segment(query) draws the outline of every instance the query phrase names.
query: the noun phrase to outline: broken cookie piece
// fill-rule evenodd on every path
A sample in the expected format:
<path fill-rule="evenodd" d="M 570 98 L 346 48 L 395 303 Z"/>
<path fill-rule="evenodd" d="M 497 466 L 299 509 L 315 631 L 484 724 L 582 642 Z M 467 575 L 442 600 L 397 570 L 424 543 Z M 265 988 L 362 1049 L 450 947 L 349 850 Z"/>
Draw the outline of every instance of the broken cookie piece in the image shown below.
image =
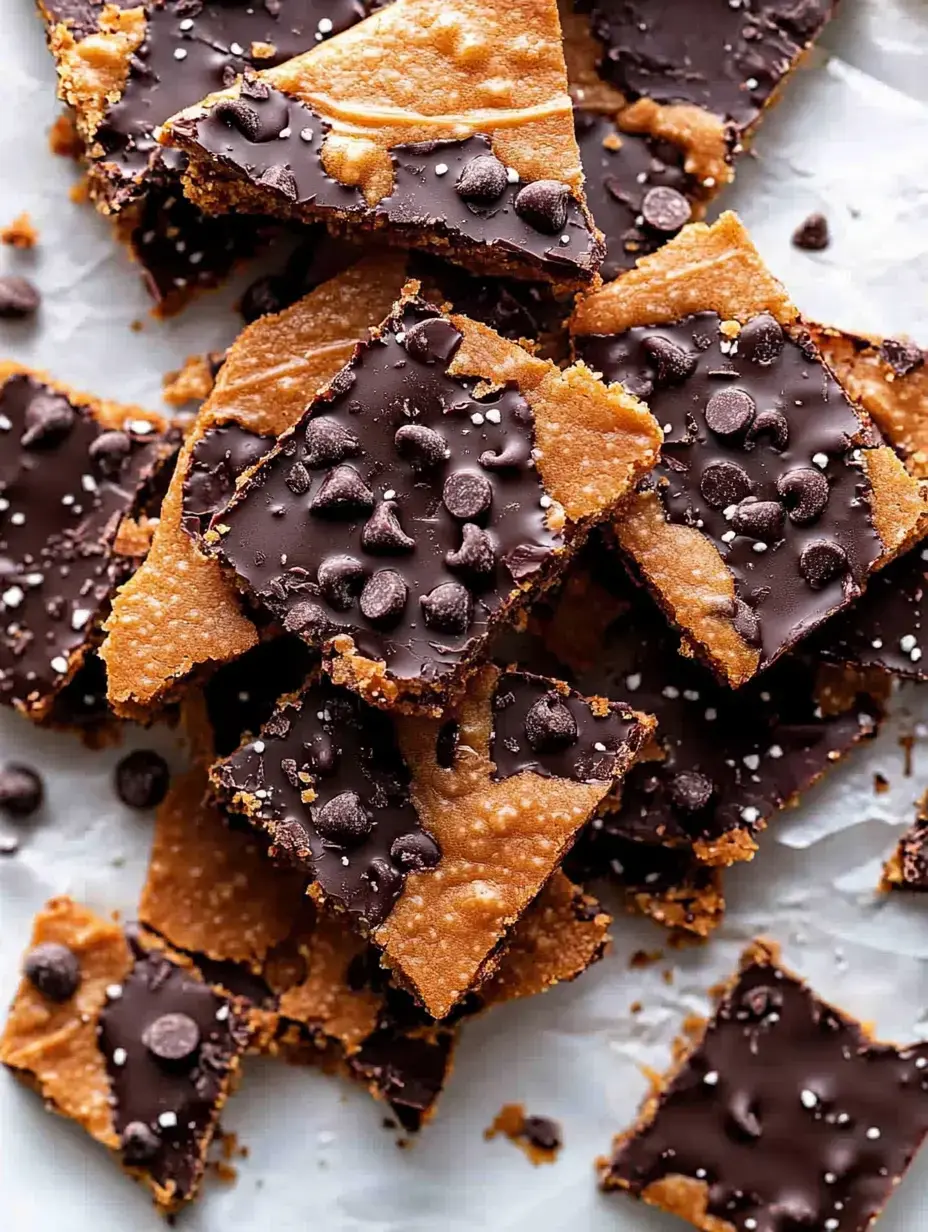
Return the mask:
<path fill-rule="evenodd" d="M 544 279 L 569 289 L 590 283 L 602 259 L 603 249 L 585 202 L 555 0 L 515 6 L 496 0 L 460 0 L 451 12 L 440 0 L 397 0 L 356 27 L 280 66 L 263 69 L 175 117 L 162 128 L 162 139 L 189 158 L 183 184 L 189 197 L 209 213 L 249 212 L 305 221 L 320 219 L 335 230 L 375 232 L 386 241 L 425 248 L 486 273 Z"/>
<path fill-rule="evenodd" d="M 27 1085 L 38 1091 L 50 1109 L 72 1120 L 117 1155 L 126 1171 L 151 1190 L 157 1206 L 167 1214 L 196 1197 L 220 1111 L 233 1087 L 251 1033 L 245 1008 L 207 986 L 193 967 L 135 932 L 100 918 L 66 898 L 53 899 L 36 918 L 31 945 L 24 959 L 22 978 L 0 1042 L 0 1060 Z"/>
<path fill-rule="evenodd" d="M 737 218 L 728 212 L 713 225 L 693 224 L 621 280 L 580 302 L 572 321 L 577 354 L 607 379 L 646 399 L 665 432 L 660 464 L 614 524 L 615 537 L 694 651 L 731 687 L 742 685 L 862 593 L 869 576 L 925 534 L 926 506 L 918 486 L 889 448 L 875 443 L 868 415 L 851 402 L 818 352 L 782 288 L 767 271 Z"/>
<path fill-rule="evenodd" d="M 875 1042 L 865 1027 L 817 997 L 799 978 L 780 966 L 777 947 L 758 941 L 743 954 L 739 971 L 721 995 L 716 1013 L 695 1044 L 682 1044 L 682 1058 L 645 1101 L 637 1126 L 616 1138 L 611 1158 L 600 1162 L 603 1188 L 617 1189 L 678 1216 L 704 1232 L 737 1232 L 788 1227 L 866 1232 L 880 1214 L 928 1132 L 928 1045 L 905 1048 Z"/>

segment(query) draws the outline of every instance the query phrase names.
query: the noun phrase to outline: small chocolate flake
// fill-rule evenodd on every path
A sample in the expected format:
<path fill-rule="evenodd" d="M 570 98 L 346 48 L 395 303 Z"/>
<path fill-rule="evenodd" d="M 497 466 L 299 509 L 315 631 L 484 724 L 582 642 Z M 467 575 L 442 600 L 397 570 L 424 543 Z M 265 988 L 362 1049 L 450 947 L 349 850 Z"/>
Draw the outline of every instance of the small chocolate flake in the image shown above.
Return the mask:
<path fill-rule="evenodd" d="M 116 792 L 121 801 L 132 808 L 145 809 L 155 807 L 163 801 L 170 783 L 170 771 L 163 757 L 153 750 L 139 749 L 130 753 L 120 760 L 116 767 L 114 775 Z"/>
<path fill-rule="evenodd" d="M 912 343 L 893 339 L 884 339 L 879 348 L 880 356 L 898 378 L 905 377 L 915 370 L 923 366 L 925 362 L 925 354 L 919 347 Z"/>
<path fill-rule="evenodd" d="M 815 521 L 823 512 L 827 506 L 829 495 L 829 486 L 827 478 L 820 470 L 808 466 L 788 471 L 777 480 L 777 489 L 785 504 L 791 521 L 799 525 L 805 525 Z"/>
<path fill-rule="evenodd" d="M 532 705 L 525 716 L 525 733 L 529 744 L 536 753 L 556 752 L 575 743 L 578 737 L 578 729 L 576 720 L 557 692 L 551 691 Z"/>
<path fill-rule="evenodd" d="M 369 836 L 374 826 L 374 818 L 364 807 L 358 795 L 352 791 L 345 791 L 334 797 L 321 806 L 312 810 L 313 823 L 322 838 L 341 847 L 355 846 Z"/>
<path fill-rule="evenodd" d="M 323 594 L 332 607 L 339 611 L 348 611 L 361 591 L 365 576 L 364 566 L 356 558 L 346 555 L 338 555 L 325 559 L 318 568 L 317 581 Z"/>
<path fill-rule="evenodd" d="M 184 1013 L 168 1013 L 159 1017 L 149 1024 L 143 1033 L 142 1040 L 149 1052 L 160 1061 L 170 1063 L 191 1062 L 200 1045 L 200 1032 L 196 1022 Z"/>
<path fill-rule="evenodd" d="M 460 583 L 450 582 L 441 584 L 420 599 L 426 626 L 432 630 L 452 634 L 464 634 L 471 623 L 473 614 L 473 602 L 469 591 Z"/>
<path fill-rule="evenodd" d="M 276 165 L 266 169 L 257 179 L 256 183 L 261 186 L 277 192 L 291 202 L 296 202 L 299 195 L 297 183 L 293 173 L 290 168 L 283 165 Z"/>
<path fill-rule="evenodd" d="M 41 296 L 36 287 L 28 279 L 15 275 L 0 276 L 0 319 L 24 319 L 34 314 L 40 306 Z"/>
<path fill-rule="evenodd" d="M 286 613 L 283 623 L 285 631 L 306 637 L 317 638 L 325 637 L 330 628 L 330 622 L 324 610 L 316 603 L 306 600 L 297 604 Z"/>
<path fill-rule="evenodd" d="M 305 495 L 309 490 L 311 483 L 309 474 L 302 462 L 297 461 L 293 465 L 287 475 L 285 481 L 289 489 L 296 495 Z"/>
<path fill-rule="evenodd" d="M 81 982 L 81 970 L 78 958 L 67 946 L 54 942 L 44 942 L 32 949 L 24 959 L 23 974 L 45 998 L 57 1004 L 61 1004 L 73 998 Z"/>
<path fill-rule="evenodd" d="M 792 234 L 792 243 L 794 247 L 809 251 L 821 251 L 828 247 L 830 240 L 829 228 L 826 217 L 821 213 L 816 212 L 808 215 Z"/>
<path fill-rule="evenodd" d="M 568 187 L 559 181 L 551 180 L 538 180 L 525 185 L 516 196 L 514 206 L 516 213 L 526 222 L 537 230 L 547 234 L 555 234 L 563 230 L 566 224 L 570 195 Z"/>
<path fill-rule="evenodd" d="M 463 199 L 481 204 L 490 204 L 498 200 L 505 190 L 508 181 L 506 169 L 503 163 L 490 153 L 475 157 L 465 164 L 456 183 L 456 190 Z"/>
<path fill-rule="evenodd" d="M 684 195 L 674 188 L 667 186 L 654 186 L 646 193 L 641 204 L 641 214 L 646 224 L 655 230 L 669 235 L 678 231 L 689 221 L 692 213 L 690 203 Z"/>
<path fill-rule="evenodd" d="M 44 795 L 43 783 L 39 775 L 28 766 L 12 763 L 0 768 L 0 811 L 17 818 L 25 818 L 36 812 L 42 803 Z"/>
<path fill-rule="evenodd" d="M 374 624 L 383 626 L 395 623 L 404 610 L 407 601 L 408 591 L 405 581 L 395 570 L 385 569 L 376 571 L 368 580 L 361 593 L 360 608 L 363 615 Z"/>

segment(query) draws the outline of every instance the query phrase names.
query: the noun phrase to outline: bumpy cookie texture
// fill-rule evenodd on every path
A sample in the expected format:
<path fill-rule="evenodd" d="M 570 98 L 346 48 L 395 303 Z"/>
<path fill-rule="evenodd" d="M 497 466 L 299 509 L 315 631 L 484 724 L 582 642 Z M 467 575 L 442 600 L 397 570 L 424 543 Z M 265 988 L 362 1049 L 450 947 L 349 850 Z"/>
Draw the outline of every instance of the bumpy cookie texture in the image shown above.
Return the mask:
<path fill-rule="evenodd" d="M 18 1077 L 38 1091 L 51 1109 L 77 1122 L 98 1141 L 118 1154 L 125 1169 L 150 1189 L 159 1208 L 172 1212 L 196 1196 L 220 1109 L 230 1091 L 250 1035 L 243 1006 L 211 990 L 193 970 L 164 951 L 143 945 L 141 936 L 95 916 L 65 897 L 52 900 L 36 919 L 31 947 L 24 960 L 23 975 L 0 1045 L 0 1058 Z"/>
<path fill-rule="evenodd" d="M 919 804 L 916 819 L 900 840 L 895 851 L 883 868 L 880 889 L 885 890 L 928 891 L 928 797 L 923 797 Z"/>
<path fill-rule="evenodd" d="M 336 677 L 378 703 L 433 704 L 456 692 L 486 653 L 489 636 L 498 625 L 512 621 L 529 597 L 551 583 L 590 524 L 606 517 L 657 453 L 658 427 L 642 405 L 619 391 L 615 401 L 582 365 L 562 371 L 464 317 L 443 315 L 419 299 L 404 298 L 370 341 L 361 344 L 350 362 L 262 463 L 244 478 L 230 504 L 216 515 L 207 538 L 243 586 L 285 626 L 329 654 Z"/>
<path fill-rule="evenodd" d="M 589 283 L 602 258 L 602 246 L 583 198 L 580 162 L 574 135 L 555 0 L 461 1 L 451 13 L 439 0 L 399 0 L 314 52 L 249 77 L 171 120 L 161 137 L 190 156 L 184 185 L 189 196 L 211 213 L 236 209 L 304 220 L 321 218 L 334 227 L 379 231 L 387 239 L 426 248 L 489 272 L 543 278 L 568 287 Z"/>
<path fill-rule="evenodd" d="M 711 229 L 695 223 L 621 281 L 584 301 L 574 315 L 576 351 L 596 370 L 648 400 L 666 435 L 660 463 L 615 525 L 616 537 L 670 616 L 721 678 L 738 687 L 860 594 L 869 575 L 923 533 L 926 507 L 917 485 L 888 448 L 874 444 L 869 419 L 849 401 L 733 215 L 726 214 Z"/>
<path fill-rule="evenodd" d="M 756 942 L 742 957 L 740 971 L 728 987 L 704 1033 L 644 1105 L 637 1127 L 616 1138 L 612 1158 L 600 1164 L 603 1187 L 621 1190 L 679 1216 L 705 1232 L 745 1232 L 752 1229 L 818 1228 L 846 1232 L 866 1232 L 881 1212 L 928 1131 L 928 1047 L 922 1044 L 905 1049 L 873 1041 L 864 1027 L 821 1000 L 795 976 L 779 965 L 776 947 Z"/>
<path fill-rule="evenodd" d="M 163 433 L 166 421 L 136 408 L 93 400 L 8 362 L 0 364 L 0 700 L 39 720 L 47 715 L 56 697 L 77 673 L 95 639 L 116 588 L 130 575 L 137 561 L 133 543 L 122 537 L 134 513 L 139 512 L 155 475 L 172 448 Z"/>
<path fill-rule="evenodd" d="M 147 561 L 116 597 L 102 653 L 108 667 L 110 703 L 118 713 L 130 717 L 145 715 L 168 698 L 181 680 L 200 665 L 229 661 L 257 643 L 258 635 L 233 586 L 223 576 L 218 563 L 202 554 L 194 540 L 197 528 L 210 512 L 209 500 L 223 501 L 231 494 L 242 449 L 285 430 L 301 416 L 308 400 L 348 361 L 356 342 L 388 309 L 404 276 L 404 262 L 397 256 L 364 260 L 315 290 L 281 314 L 260 319 L 247 328 L 229 350 L 211 394 L 201 408 L 189 432 L 161 510 Z"/>

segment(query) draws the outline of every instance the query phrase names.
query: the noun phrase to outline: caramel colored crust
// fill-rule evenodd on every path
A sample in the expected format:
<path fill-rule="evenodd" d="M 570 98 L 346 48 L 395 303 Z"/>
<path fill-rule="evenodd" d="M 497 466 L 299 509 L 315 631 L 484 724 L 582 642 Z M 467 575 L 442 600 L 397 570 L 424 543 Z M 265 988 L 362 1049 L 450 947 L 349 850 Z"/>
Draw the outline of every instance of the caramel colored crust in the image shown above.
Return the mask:
<path fill-rule="evenodd" d="M 559 0 L 559 14 L 563 39 L 563 49 L 571 98 L 576 104 L 586 109 L 615 117 L 627 104 L 625 97 L 616 87 L 602 78 L 596 68 L 602 48 L 591 33 L 589 14 L 574 12 L 573 0 Z"/>
<path fill-rule="evenodd" d="M 725 123 L 717 116 L 697 106 L 689 104 L 658 104 L 653 99 L 641 98 L 624 110 L 619 118 L 619 127 L 631 133 L 648 134 L 671 142 L 685 151 L 685 171 L 697 177 L 705 188 L 717 190 L 735 178 L 731 162 L 732 137 Z"/>
<path fill-rule="evenodd" d="M 368 258 L 319 288 L 277 316 L 264 317 L 245 329 L 228 353 L 211 394 L 199 412 L 179 458 L 147 561 L 116 597 L 101 654 L 107 664 L 110 702 L 117 713 L 131 718 L 143 715 L 168 697 L 173 686 L 200 665 L 232 660 L 257 643 L 257 631 L 242 611 L 236 588 L 226 581 L 217 562 L 201 554 L 181 525 L 184 479 L 194 445 L 212 426 L 231 421 L 259 434 L 279 434 L 297 420 L 311 398 L 345 364 L 366 328 L 384 317 L 403 279 L 404 263 L 399 256 Z"/>
<path fill-rule="evenodd" d="M 625 895 L 627 908 L 637 914 L 645 915 L 681 938 L 685 936 L 706 939 L 722 922 L 726 909 L 721 872 L 715 870 L 712 885 L 696 890 L 686 886 L 672 887 L 659 894 L 652 894 L 639 890 L 627 890 Z"/>
<path fill-rule="evenodd" d="M 115 1150 L 119 1144 L 113 1125 L 105 1060 L 97 1042 L 97 1022 L 106 1000 L 106 987 L 122 983 L 133 963 L 121 928 L 63 897 L 51 900 L 35 920 L 30 948 L 49 942 L 63 944 L 76 954 L 80 962 L 81 982 L 76 995 L 63 1005 L 55 1005 L 39 993 L 28 979 L 21 979 L 0 1044 L 0 1060 L 37 1091 L 51 1109 L 81 1125 L 94 1139 Z"/>
<path fill-rule="evenodd" d="M 192 401 L 203 401 L 210 395 L 215 383 L 215 377 L 208 355 L 191 355 L 186 358 L 182 367 L 165 375 L 162 382 L 162 396 L 166 403 L 173 406 L 183 406 Z"/>
<path fill-rule="evenodd" d="M 876 563 L 875 568 L 881 568 L 901 552 L 920 539 L 928 528 L 928 515 L 923 495 L 896 454 L 887 445 L 863 451 L 862 458 L 872 489 L 871 514 L 874 525 L 884 546 L 884 552 Z"/>

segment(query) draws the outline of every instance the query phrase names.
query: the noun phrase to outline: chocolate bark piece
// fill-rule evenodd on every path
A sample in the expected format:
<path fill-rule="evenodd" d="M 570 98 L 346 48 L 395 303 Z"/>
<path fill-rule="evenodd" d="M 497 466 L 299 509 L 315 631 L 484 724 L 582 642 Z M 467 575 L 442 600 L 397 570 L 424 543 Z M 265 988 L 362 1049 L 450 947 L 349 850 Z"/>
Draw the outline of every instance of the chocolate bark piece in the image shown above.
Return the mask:
<path fill-rule="evenodd" d="M 928 890 L 928 796 L 923 796 L 919 803 L 916 819 L 899 840 L 896 850 L 884 866 L 880 886 L 881 890 L 922 891 Z"/>
<path fill-rule="evenodd" d="M 196 1196 L 220 1110 L 232 1088 L 251 1033 L 245 1006 L 212 990 L 185 961 L 134 931 L 100 918 L 65 897 L 52 900 L 37 917 L 22 979 L 0 1042 L 0 1059 L 25 1083 L 38 1091 L 50 1109 L 77 1122 L 96 1140 L 117 1153 L 125 1170 L 150 1190 L 157 1205 L 165 1212 L 175 1211 Z"/>
<path fill-rule="evenodd" d="M 292 632 L 326 651 L 335 677 L 379 704 L 436 706 L 459 691 L 486 654 L 490 635 L 552 581 L 591 525 L 607 516 L 655 455 L 659 429 L 642 405 L 619 391 L 615 402 L 581 365 L 562 371 L 463 317 L 442 314 L 423 301 L 406 296 L 269 455 L 240 484 L 230 504 L 215 515 L 206 539 L 246 591 Z"/>
<path fill-rule="evenodd" d="M 551 875 L 586 820 L 628 768 L 650 731 L 651 722 L 620 704 L 583 699 L 555 681 L 485 668 L 474 680 L 459 708 L 442 721 L 396 717 L 367 705 L 355 694 L 319 679 L 301 697 L 283 703 L 256 738 L 213 767 L 210 777 L 222 803 L 270 837 L 272 854 L 306 874 L 314 896 L 338 908 L 383 951 L 383 961 L 434 1018 L 444 1017 L 464 994 L 495 970 L 495 950 Z M 551 750 L 551 704 L 560 705 L 577 730 Z M 494 840 L 489 849 L 485 829 L 473 826 L 475 812 L 485 815 Z M 457 741 L 446 740 L 447 723 L 457 724 Z M 494 761 L 494 750 L 505 748 L 505 760 Z M 566 741 L 583 755 L 569 757 Z"/>
<path fill-rule="evenodd" d="M 636 1126 L 615 1139 L 611 1158 L 600 1163 L 603 1188 L 619 1189 L 677 1215 L 705 1232 L 739 1232 L 743 1229 L 807 1227 L 865 1232 L 879 1215 L 928 1132 L 928 1045 L 905 1047 L 875 1042 L 865 1027 L 816 996 L 799 978 L 782 967 L 775 946 L 757 941 L 743 954 L 739 971 L 722 995 L 714 1015 L 697 1043 L 682 1046 L 684 1055 L 645 1103 Z"/>
<path fill-rule="evenodd" d="M 739 687 L 861 593 L 870 575 L 924 534 L 926 507 L 917 485 L 889 449 L 876 443 L 868 416 L 852 404 L 820 356 L 779 284 L 769 275 L 735 215 L 725 214 L 711 228 L 693 223 L 656 254 L 646 258 L 618 284 L 587 298 L 573 315 L 576 351 L 595 369 L 648 399 L 666 434 L 660 463 L 615 525 L 616 538 L 693 648 L 728 684 Z"/>
<path fill-rule="evenodd" d="M 187 196 L 214 214 L 234 210 L 308 221 L 321 219 L 336 230 L 377 232 L 392 242 L 429 249 L 482 272 L 545 279 L 568 289 L 590 283 L 602 259 L 603 249 L 584 200 L 555 0 L 517 11 L 499 1 L 464 0 L 456 6 L 449 40 L 439 0 L 398 0 L 329 43 L 275 68 L 268 68 L 172 118 L 160 138 L 189 158 L 184 180 Z M 493 47 L 492 67 L 481 49 Z"/>
<path fill-rule="evenodd" d="M 0 365 L 0 699 L 38 721 L 48 716 L 57 698 L 79 671 L 108 612 L 113 594 L 137 564 L 130 519 L 144 508 L 147 492 L 172 448 L 163 419 L 133 407 L 95 401 L 13 363 Z"/>

